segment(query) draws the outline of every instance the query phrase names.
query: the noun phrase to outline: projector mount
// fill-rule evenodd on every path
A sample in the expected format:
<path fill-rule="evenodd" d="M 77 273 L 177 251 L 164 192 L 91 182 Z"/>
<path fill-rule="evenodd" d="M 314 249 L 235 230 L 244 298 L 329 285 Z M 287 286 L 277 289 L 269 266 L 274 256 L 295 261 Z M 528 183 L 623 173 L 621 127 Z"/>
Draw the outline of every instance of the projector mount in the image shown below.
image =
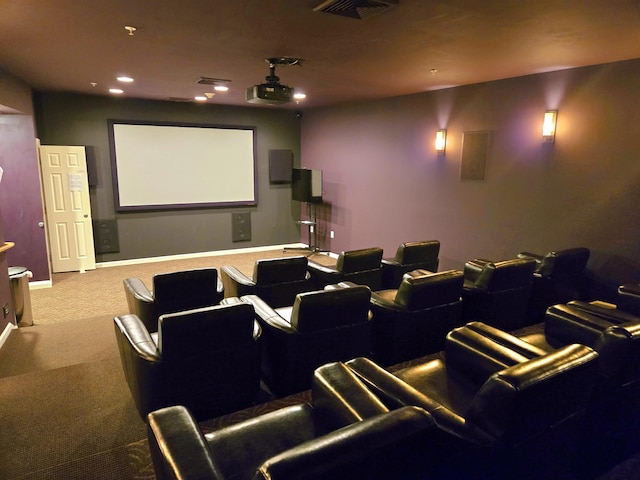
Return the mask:
<path fill-rule="evenodd" d="M 268 85 L 279 85 L 280 78 L 275 75 L 275 70 L 277 66 L 283 66 L 302 65 L 303 60 L 298 58 L 284 57 L 274 57 L 265 59 L 265 62 L 269 63 L 270 74 L 265 77 Z"/>

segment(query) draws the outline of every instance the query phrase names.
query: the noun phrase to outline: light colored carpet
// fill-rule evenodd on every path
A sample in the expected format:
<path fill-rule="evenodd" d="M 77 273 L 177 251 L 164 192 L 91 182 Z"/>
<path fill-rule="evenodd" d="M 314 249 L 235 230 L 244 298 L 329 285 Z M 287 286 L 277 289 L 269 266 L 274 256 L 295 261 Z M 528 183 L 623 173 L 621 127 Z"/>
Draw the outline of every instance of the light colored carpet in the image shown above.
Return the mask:
<path fill-rule="evenodd" d="M 105 266 L 82 274 L 77 272 L 52 274 L 52 288 L 35 289 L 31 291 L 31 298 L 34 324 L 52 324 L 82 318 L 88 318 L 109 315 L 113 317 L 128 312 L 122 280 L 131 277 L 141 278 L 149 288 L 154 274 L 183 270 L 214 267 L 219 269 L 223 265 L 233 265 L 250 277 L 256 260 L 267 258 L 292 257 L 302 253 L 294 251 L 284 253 L 282 247 L 254 252 L 219 255 L 116 266 Z M 335 263 L 335 259 L 325 254 L 313 254 L 313 260 L 325 264 Z"/>
<path fill-rule="evenodd" d="M 284 254 L 281 247 L 273 250 L 104 267 L 85 273 L 53 274 L 52 288 L 31 290 L 34 325 L 13 330 L 0 350 L 0 479 L 30 480 L 57 479 L 151 480 L 155 478 L 149 453 L 144 422 L 139 417 L 124 378 L 113 328 L 113 317 L 128 312 L 122 280 L 129 277 L 138 277 L 150 286 L 153 274 L 186 269 L 234 265 L 249 276 L 257 259 L 298 255 L 302 252 L 289 251 Z M 252 410 L 237 412 L 211 421 L 205 425 L 209 430 L 261 412 L 267 407 L 259 405 Z M 330 256 L 314 254 L 313 259 L 325 264 L 336 263 Z M 270 409 L 301 400 L 297 398 L 271 403 Z"/>

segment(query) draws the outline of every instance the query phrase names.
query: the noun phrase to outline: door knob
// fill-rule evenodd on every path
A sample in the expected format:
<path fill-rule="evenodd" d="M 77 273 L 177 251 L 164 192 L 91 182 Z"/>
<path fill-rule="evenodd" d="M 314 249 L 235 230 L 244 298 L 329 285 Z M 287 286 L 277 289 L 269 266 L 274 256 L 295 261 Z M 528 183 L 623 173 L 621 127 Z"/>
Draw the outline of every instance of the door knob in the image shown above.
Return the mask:
<path fill-rule="evenodd" d="M 44 228 L 44 224 L 45 225 L 43 221 L 39 221 L 41 222 L 38 222 L 38 227 L 40 228 Z"/>

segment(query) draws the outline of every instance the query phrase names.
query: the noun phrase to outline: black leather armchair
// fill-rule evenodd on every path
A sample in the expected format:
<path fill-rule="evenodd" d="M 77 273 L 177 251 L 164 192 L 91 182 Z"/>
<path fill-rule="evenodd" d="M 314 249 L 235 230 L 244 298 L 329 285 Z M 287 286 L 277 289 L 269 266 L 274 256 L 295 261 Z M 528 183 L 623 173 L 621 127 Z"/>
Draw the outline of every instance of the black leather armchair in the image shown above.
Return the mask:
<path fill-rule="evenodd" d="M 152 412 L 148 418 L 148 437 L 156 476 L 158 480 L 297 479 L 386 479 L 390 478 L 417 479 L 430 479 L 430 457 L 429 440 L 436 431 L 430 414 L 414 406 L 390 412 L 342 363 L 323 365 L 313 375 L 312 402 L 283 408 L 204 435 L 186 408 L 177 406 Z"/>
<path fill-rule="evenodd" d="M 533 287 L 528 310 L 529 323 L 537 323 L 543 321 L 545 311 L 549 306 L 560 303 L 565 303 L 572 300 L 583 300 L 587 297 L 585 271 L 590 255 L 590 249 L 581 247 L 548 252 L 544 255 L 528 252 L 521 252 L 517 258 L 531 258 L 535 260 L 536 264 L 533 281 Z"/>
<path fill-rule="evenodd" d="M 368 286 L 372 290 L 380 290 L 382 279 L 382 269 L 381 265 L 383 250 L 378 247 L 365 249 L 346 251 L 340 252 L 335 266 L 326 266 L 309 259 L 308 266 L 316 289 L 320 289 L 329 284 L 336 284 L 343 281 L 349 281 L 354 283 Z"/>
<path fill-rule="evenodd" d="M 440 457 L 450 478 L 497 479 L 532 478 L 557 478 L 548 470 L 570 468 L 575 454 L 574 446 L 579 430 L 579 419 L 584 412 L 597 377 L 598 354 L 587 346 L 574 344 L 551 353 L 493 372 L 467 369 L 468 361 L 482 360 L 482 348 L 474 353 L 472 349 L 446 349 L 445 361 L 437 359 L 390 373 L 368 359 L 358 358 L 347 363 L 385 404 L 391 408 L 409 405 L 420 406 L 432 414 L 438 428 L 449 434 L 440 451 Z"/>
<path fill-rule="evenodd" d="M 371 308 L 373 315 L 372 357 L 379 364 L 387 366 L 443 350 L 446 335 L 453 328 L 460 325 L 462 316 L 462 301 L 461 297 L 464 279 L 462 271 L 457 270 L 435 273 L 424 270 L 416 270 L 405 274 L 397 290 L 393 289 L 371 292 Z"/>
<path fill-rule="evenodd" d="M 224 295 L 222 282 L 218 276 L 218 271 L 214 268 L 206 268 L 157 274 L 153 276 L 151 291 L 140 278 L 128 278 L 123 281 L 125 293 L 130 314 L 135 314 L 144 324 L 151 333 L 156 331 L 159 317 L 164 314 L 216 305 L 222 300 Z"/>
<path fill-rule="evenodd" d="M 138 317 L 130 314 L 116 317 L 114 323 L 118 347 L 125 377 L 137 408 L 143 419 L 151 411 L 167 406 L 179 404 L 189 407 L 198 419 L 205 419 L 248 406 L 257 398 L 260 385 L 261 328 L 255 318 L 254 310 L 250 304 L 239 303 L 235 305 L 221 305 L 188 311 L 162 315 L 158 321 L 157 333 L 151 333 Z"/>
<path fill-rule="evenodd" d="M 439 261 L 440 242 L 436 240 L 428 241 L 405 242 L 398 247 L 394 258 L 382 259 L 382 289 L 397 289 L 401 282 L 404 274 L 414 270 L 421 269 L 437 273 Z"/>
<path fill-rule="evenodd" d="M 592 393 L 582 425 L 580 443 L 584 460 L 578 463 L 591 478 L 625 458 L 625 454 L 635 453 L 640 444 L 637 434 L 640 423 L 640 415 L 636 413 L 640 395 L 640 319 L 636 318 L 634 322 L 619 322 L 616 318 L 611 321 L 571 305 L 559 305 L 549 307 L 545 316 L 544 331 L 531 333 L 521 332 L 519 338 L 504 332 L 476 322 L 461 328 L 467 332 L 451 332 L 456 339 L 464 334 L 464 341 L 457 341 L 454 346 L 470 346 L 483 352 L 482 361 L 470 364 L 475 371 L 486 372 L 504 366 L 514 365 L 559 349 L 573 343 L 581 343 L 594 349 L 598 354 L 598 380 Z M 470 336 L 474 336 L 473 341 L 469 341 Z"/>
<path fill-rule="evenodd" d="M 313 290 L 310 274 L 307 270 L 308 260 L 303 256 L 292 257 L 269 259 L 262 259 L 255 262 L 252 277 L 250 278 L 233 266 L 226 265 L 221 267 L 221 276 L 224 288 L 224 297 L 240 297 L 246 295 L 257 295 L 273 307 L 280 307 L 293 304 L 296 294 Z"/>
<path fill-rule="evenodd" d="M 527 309 L 531 295 L 533 272 L 536 262 L 530 258 L 518 258 L 496 262 L 480 259 L 475 259 L 466 263 L 464 268 L 463 309 L 463 322 L 480 321 L 504 330 L 510 331 L 522 327 L 525 323 Z"/>
<path fill-rule="evenodd" d="M 329 286 L 324 290 L 302 293 L 297 295 L 293 306 L 278 308 L 273 308 L 257 296 L 245 296 L 241 299 L 253 305 L 263 330 L 264 341 L 262 365 L 263 379 L 275 395 L 281 396 L 308 389 L 314 369 L 328 362 L 343 361 L 358 356 L 369 356 L 371 346 L 370 288 L 364 286 L 345 283 L 337 285 Z"/>

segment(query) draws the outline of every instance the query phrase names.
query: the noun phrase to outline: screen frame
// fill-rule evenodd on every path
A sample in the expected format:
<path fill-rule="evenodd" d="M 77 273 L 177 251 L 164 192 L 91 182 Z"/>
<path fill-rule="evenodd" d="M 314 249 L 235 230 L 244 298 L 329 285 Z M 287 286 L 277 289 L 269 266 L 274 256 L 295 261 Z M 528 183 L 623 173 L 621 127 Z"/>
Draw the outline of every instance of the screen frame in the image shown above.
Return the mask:
<path fill-rule="evenodd" d="M 242 206 L 257 206 L 258 202 L 257 155 L 257 128 L 254 126 L 213 124 L 182 122 L 147 121 L 114 119 L 107 119 L 112 173 L 112 180 L 115 210 L 119 212 L 131 212 L 161 210 L 199 209 L 206 208 L 228 208 Z M 171 201 L 152 203 L 141 202 L 137 203 L 123 202 L 122 189 L 119 175 L 118 154 L 117 136 L 115 131 L 118 125 L 188 128 L 193 129 L 204 129 L 227 130 L 231 132 L 241 132 L 250 131 L 252 139 L 251 152 L 252 159 L 245 158 L 245 168 L 250 168 L 252 178 L 243 180 L 243 185 L 248 193 L 241 199 L 212 198 L 201 201 Z M 158 166 L 174 169 L 171 173 L 175 173 L 175 164 L 159 162 L 154 164 L 154 168 Z M 179 167 L 186 170 L 190 167 L 183 164 Z M 250 189 L 252 193 L 248 195 Z"/>

